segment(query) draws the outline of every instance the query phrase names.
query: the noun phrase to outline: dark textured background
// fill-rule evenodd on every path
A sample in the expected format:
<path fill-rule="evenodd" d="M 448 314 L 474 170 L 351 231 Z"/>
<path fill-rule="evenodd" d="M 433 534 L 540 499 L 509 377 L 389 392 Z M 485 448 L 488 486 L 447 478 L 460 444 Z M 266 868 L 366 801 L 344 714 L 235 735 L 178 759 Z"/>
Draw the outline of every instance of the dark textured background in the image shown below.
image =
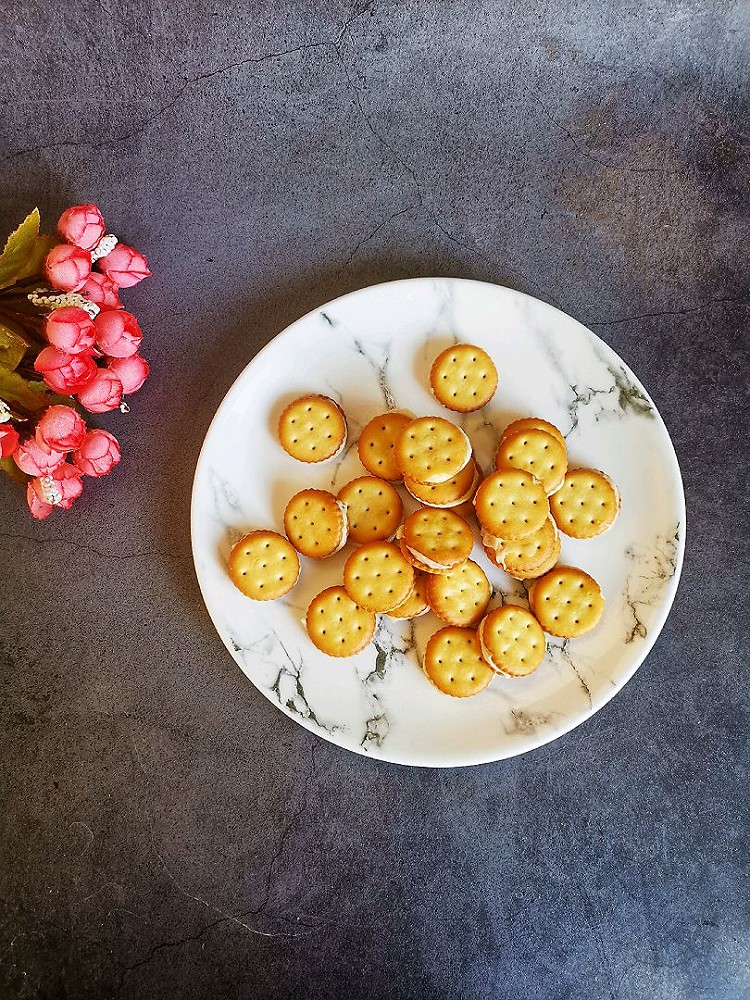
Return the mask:
<path fill-rule="evenodd" d="M 106 998 L 570 998 L 574 1000 L 735 1000 L 750 994 L 750 916 L 748 912 L 748 399 L 748 2 L 624 2 L 338 2 L 175 3 L 103 0 L 97 3 L 3 3 L 0 222 L 7 231 L 36 203 L 50 225 L 68 203 L 99 202 L 112 230 L 147 253 L 156 276 L 125 295 L 144 326 L 153 374 L 129 415 L 100 419 L 124 441 L 125 461 L 69 513 L 33 523 L 12 483 L 0 483 L 2 693 L 0 697 L 0 998 Z M 296 726 L 253 689 L 221 646 L 200 600 L 189 553 L 188 511 L 192 469 L 210 417 L 234 377 L 261 346 L 297 315 L 343 292 L 383 279 L 436 273 L 504 282 L 559 305 L 603 336 L 644 380 L 670 429 L 683 468 L 689 516 L 687 560 L 673 612 L 647 664 L 616 699 L 579 730 L 524 758 L 468 770 L 431 773 L 367 761 L 328 745 Z"/>

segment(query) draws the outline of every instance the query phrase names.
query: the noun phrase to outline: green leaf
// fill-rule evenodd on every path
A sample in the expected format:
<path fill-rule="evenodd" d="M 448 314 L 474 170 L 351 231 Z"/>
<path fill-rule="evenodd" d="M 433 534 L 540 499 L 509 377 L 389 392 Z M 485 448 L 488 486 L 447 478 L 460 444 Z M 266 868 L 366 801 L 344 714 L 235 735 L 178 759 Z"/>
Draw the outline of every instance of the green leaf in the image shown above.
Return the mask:
<path fill-rule="evenodd" d="M 29 345 L 23 335 L 21 326 L 8 319 L 0 318 L 0 367 L 13 371 L 21 361 Z"/>
<path fill-rule="evenodd" d="M 44 272 L 44 263 L 47 255 L 52 248 L 62 242 L 61 238 L 55 234 L 41 234 L 35 238 L 31 253 L 26 263 L 14 277 L 13 283 L 37 276 L 43 277 Z"/>
<path fill-rule="evenodd" d="M 34 412 L 44 408 L 49 402 L 48 393 L 39 390 L 38 386 L 44 383 L 31 383 L 14 372 L 0 367 L 0 397 L 9 403 L 18 403 L 21 407 Z"/>
<path fill-rule="evenodd" d="M 0 470 L 17 482 L 25 484 L 29 481 L 30 477 L 23 473 L 14 462 L 12 458 L 0 459 Z"/>
<path fill-rule="evenodd" d="M 35 247 L 35 243 L 39 233 L 40 219 L 39 209 L 35 208 L 8 238 L 3 252 L 0 256 L 0 288 L 7 287 L 15 282 L 19 273 L 27 266 Z"/>

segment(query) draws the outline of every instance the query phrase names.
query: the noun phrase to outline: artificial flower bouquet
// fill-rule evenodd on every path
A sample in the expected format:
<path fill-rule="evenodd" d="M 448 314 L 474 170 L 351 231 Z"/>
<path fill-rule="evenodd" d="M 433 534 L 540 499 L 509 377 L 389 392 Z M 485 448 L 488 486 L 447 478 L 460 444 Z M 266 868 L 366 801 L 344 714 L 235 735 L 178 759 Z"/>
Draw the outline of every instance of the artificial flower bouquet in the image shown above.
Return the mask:
<path fill-rule="evenodd" d="M 34 209 L 8 239 L 0 259 L 0 469 L 27 487 L 27 503 L 34 518 L 45 519 L 56 507 L 68 510 L 83 490 L 83 477 L 104 477 L 121 459 L 118 440 L 106 430 L 86 426 L 85 414 L 129 409 L 125 398 L 140 389 L 148 374 L 148 364 L 138 352 L 143 336 L 135 316 L 123 309 L 118 293 L 151 275 L 144 255 L 107 233 L 100 210 L 94 204 L 67 208 L 58 221 L 56 234 L 41 234 L 39 209 Z"/>

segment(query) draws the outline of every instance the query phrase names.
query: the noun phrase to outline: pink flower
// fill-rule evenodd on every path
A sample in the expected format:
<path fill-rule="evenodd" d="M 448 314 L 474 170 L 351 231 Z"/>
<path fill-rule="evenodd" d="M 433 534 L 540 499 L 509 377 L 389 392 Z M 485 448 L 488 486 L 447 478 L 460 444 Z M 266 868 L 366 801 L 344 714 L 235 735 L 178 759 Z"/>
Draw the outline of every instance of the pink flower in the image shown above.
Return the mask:
<path fill-rule="evenodd" d="M 93 249 L 105 233 L 105 227 L 103 219 L 98 207 L 92 204 L 69 207 L 61 216 L 58 222 L 58 231 L 67 242 L 88 251 Z"/>
<path fill-rule="evenodd" d="M 79 447 L 86 434 L 86 424 L 79 414 L 71 407 L 64 405 L 53 405 L 46 410 L 38 422 L 35 434 L 37 442 L 46 447 L 62 452 L 72 451 Z"/>
<path fill-rule="evenodd" d="M 52 345 L 61 351 L 71 355 L 91 350 L 95 341 L 95 329 L 92 321 L 84 309 L 73 306 L 68 306 L 55 309 L 48 316 L 45 329 L 47 338 Z"/>
<path fill-rule="evenodd" d="M 136 392 L 143 384 L 149 372 L 149 365 L 138 353 L 126 358 L 110 358 L 107 367 L 119 377 L 122 383 L 124 394 L 128 395 Z"/>
<path fill-rule="evenodd" d="M 130 287 L 136 284 L 151 274 L 145 257 L 135 249 L 119 242 L 112 251 L 98 261 L 99 267 L 118 287 Z"/>
<path fill-rule="evenodd" d="M 121 380 L 112 372 L 106 369 L 98 369 L 97 373 L 91 381 L 78 392 L 77 397 L 80 403 L 90 412 L 98 413 L 107 412 L 118 408 L 121 402 L 123 389 Z"/>
<path fill-rule="evenodd" d="M 100 477 L 108 474 L 111 470 L 121 459 L 121 453 L 119 445 L 115 437 L 106 431 L 99 429 L 94 429 L 87 433 L 82 444 L 74 454 L 73 459 L 76 466 L 85 476 Z"/>
<path fill-rule="evenodd" d="M 80 290 L 81 294 L 102 308 L 111 309 L 119 309 L 123 307 L 119 299 L 117 287 L 112 280 L 105 275 L 93 270 Z"/>
<path fill-rule="evenodd" d="M 27 484 L 27 502 L 31 513 L 34 518 L 40 520 L 44 519 L 50 515 L 55 507 L 40 499 L 34 485 L 38 480 L 33 480 Z"/>
<path fill-rule="evenodd" d="M 76 291 L 80 290 L 91 272 L 91 256 L 89 252 L 71 244 L 63 243 L 53 248 L 48 254 L 45 261 L 45 272 L 50 283 L 54 288 L 64 291 Z"/>
<path fill-rule="evenodd" d="M 53 391 L 63 394 L 72 394 L 76 392 L 88 383 L 96 376 L 98 369 L 92 357 L 87 354 L 72 355 L 61 351 L 52 346 L 42 349 L 34 363 L 35 370 L 41 373 L 45 382 Z"/>
<path fill-rule="evenodd" d="M 9 423 L 2 423 L 0 426 L 0 459 L 4 459 L 12 456 L 17 450 L 19 443 L 19 435 L 15 428 Z"/>
<path fill-rule="evenodd" d="M 50 474 L 65 461 L 65 453 L 51 448 L 33 437 L 29 437 L 20 443 L 13 456 L 16 465 L 25 473 L 32 476 L 42 476 Z"/>
<path fill-rule="evenodd" d="M 129 357 L 136 353 L 143 337 L 142 332 L 135 316 L 124 310 L 103 310 L 97 316 L 94 321 L 96 333 L 96 343 L 103 353 L 111 357 Z"/>
<path fill-rule="evenodd" d="M 37 501 L 49 506 L 58 506 L 64 509 L 69 509 L 82 492 L 83 487 L 81 471 L 71 463 L 64 463 L 47 475 L 35 478 L 29 484 L 29 488 L 35 493 Z M 29 499 L 29 507 L 34 515 L 34 510 Z M 46 517 L 50 511 L 46 511 L 41 516 Z"/>

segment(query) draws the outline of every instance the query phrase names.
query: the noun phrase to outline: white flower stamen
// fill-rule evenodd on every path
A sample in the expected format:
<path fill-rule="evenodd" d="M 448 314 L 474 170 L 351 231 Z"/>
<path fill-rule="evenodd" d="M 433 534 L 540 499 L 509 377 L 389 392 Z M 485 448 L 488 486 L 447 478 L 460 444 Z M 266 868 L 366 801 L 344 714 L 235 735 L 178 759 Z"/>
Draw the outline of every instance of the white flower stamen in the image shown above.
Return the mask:
<path fill-rule="evenodd" d="M 92 263 L 108 255 L 114 249 L 118 242 L 117 236 L 111 234 L 105 234 L 100 240 L 96 246 L 91 252 L 91 257 Z"/>
<path fill-rule="evenodd" d="M 45 502 L 51 505 L 58 505 L 63 499 L 62 493 L 54 478 L 50 475 L 42 476 L 40 482 L 43 497 Z"/>
<path fill-rule="evenodd" d="M 92 320 L 100 313 L 100 306 L 79 293 L 75 292 L 55 293 L 52 289 L 40 288 L 27 294 L 27 298 L 33 305 L 43 308 L 53 309 L 63 307 L 74 306 L 84 309 Z"/>

